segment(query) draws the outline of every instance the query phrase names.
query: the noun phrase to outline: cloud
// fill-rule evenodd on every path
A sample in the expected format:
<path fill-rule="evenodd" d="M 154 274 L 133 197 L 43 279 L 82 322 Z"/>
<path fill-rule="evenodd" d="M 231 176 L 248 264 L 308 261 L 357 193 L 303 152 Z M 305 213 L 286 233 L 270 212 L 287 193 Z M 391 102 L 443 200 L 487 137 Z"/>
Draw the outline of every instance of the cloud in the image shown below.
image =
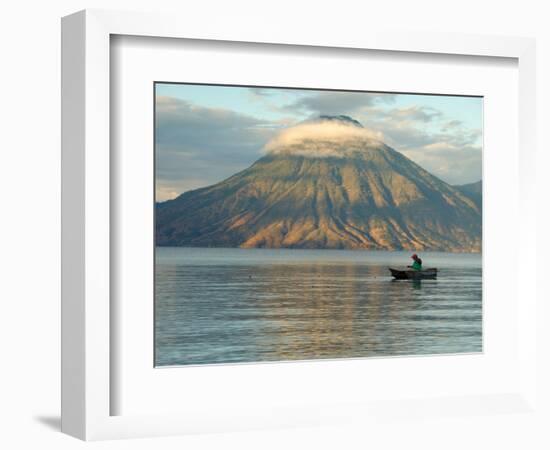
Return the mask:
<path fill-rule="evenodd" d="M 482 151 L 480 141 L 482 134 L 481 129 L 467 129 L 462 122 L 454 119 L 450 120 L 439 111 L 431 108 L 416 107 L 404 109 L 394 108 L 383 111 L 374 108 L 357 117 L 369 128 L 376 130 L 382 134 L 382 140 L 388 145 L 401 152 L 434 175 L 451 184 L 462 184 L 480 180 L 482 175 Z"/>
<path fill-rule="evenodd" d="M 450 120 L 444 123 L 442 127 L 442 131 L 448 131 L 461 127 L 463 124 L 463 122 L 459 120 L 453 119 L 455 120 Z"/>
<path fill-rule="evenodd" d="M 443 116 L 442 112 L 435 109 L 435 108 L 416 106 L 412 106 L 405 108 L 399 108 L 393 109 L 388 111 L 388 116 L 395 120 L 400 120 L 420 122 L 426 123 L 440 118 Z"/>
<path fill-rule="evenodd" d="M 282 131 L 266 144 L 265 151 L 273 154 L 284 153 L 308 157 L 343 157 L 360 148 L 365 144 L 379 143 L 382 135 L 365 128 L 357 126 L 334 121 L 322 120 L 322 121 L 303 123 L 286 129 Z"/>
<path fill-rule="evenodd" d="M 395 101 L 395 94 L 389 94 L 368 93 L 354 92 L 345 92 L 325 91 L 299 98 L 284 107 L 287 110 L 310 115 L 339 115 L 341 114 L 352 115 L 359 111 L 371 106 L 381 103 L 391 103 Z"/>
<path fill-rule="evenodd" d="M 183 100 L 162 96 L 158 96 L 156 103 L 156 163 L 157 191 L 158 201 L 174 197 L 174 193 L 209 185 L 228 177 L 254 162 L 259 156 L 263 145 L 278 131 L 279 123 L 265 122 L 253 117 L 220 108 L 209 108 L 195 105 Z"/>
<path fill-rule="evenodd" d="M 273 89 L 257 87 L 250 87 L 249 90 L 250 94 L 254 97 L 270 97 L 274 95 L 274 91 Z"/>

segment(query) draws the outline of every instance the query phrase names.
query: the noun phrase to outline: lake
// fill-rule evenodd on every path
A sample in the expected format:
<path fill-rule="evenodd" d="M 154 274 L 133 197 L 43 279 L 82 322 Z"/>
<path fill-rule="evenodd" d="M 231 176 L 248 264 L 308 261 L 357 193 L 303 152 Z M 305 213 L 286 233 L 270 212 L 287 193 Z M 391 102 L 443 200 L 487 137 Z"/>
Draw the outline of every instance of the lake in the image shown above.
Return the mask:
<path fill-rule="evenodd" d="M 410 252 L 323 250 L 189 248 L 157 247 L 155 279 L 155 365 L 160 366 L 395 356 L 482 352 L 482 272 L 481 255 L 432 252 L 419 253 L 425 267 L 438 267 L 438 280 L 406 281 L 393 281 L 387 267 L 402 267 L 411 263 Z"/>

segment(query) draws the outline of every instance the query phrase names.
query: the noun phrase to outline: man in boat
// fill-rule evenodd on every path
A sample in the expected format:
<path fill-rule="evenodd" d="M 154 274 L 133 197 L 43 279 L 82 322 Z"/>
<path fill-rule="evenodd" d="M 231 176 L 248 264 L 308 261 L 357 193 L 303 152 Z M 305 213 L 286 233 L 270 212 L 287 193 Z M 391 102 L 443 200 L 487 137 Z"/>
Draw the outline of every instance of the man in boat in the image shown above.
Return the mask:
<path fill-rule="evenodd" d="M 421 258 L 419 258 L 417 254 L 414 254 L 410 257 L 413 259 L 413 264 L 410 266 L 407 267 L 414 269 L 412 270 L 422 270 L 422 262 Z"/>

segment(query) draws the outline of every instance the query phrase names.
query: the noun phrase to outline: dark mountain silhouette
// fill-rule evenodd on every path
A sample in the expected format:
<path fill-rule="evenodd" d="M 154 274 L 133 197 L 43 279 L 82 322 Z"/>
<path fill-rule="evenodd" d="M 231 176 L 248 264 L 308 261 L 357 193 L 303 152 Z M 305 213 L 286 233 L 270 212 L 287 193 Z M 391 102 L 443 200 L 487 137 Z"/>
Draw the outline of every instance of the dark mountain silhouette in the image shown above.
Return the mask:
<path fill-rule="evenodd" d="M 455 186 L 458 190 L 468 197 L 473 200 L 480 209 L 482 208 L 482 180 L 477 182 Z"/>
<path fill-rule="evenodd" d="M 156 244 L 162 246 L 301 248 L 468 251 L 481 251 L 481 203 L 476 201 L 465 187 L 454 187 L 435 177 L 403 155 L 378 140 L 356 121 L 346 116 L 325 117 L 286 130 L 266 146 L 267 153 L 248 168 L 214 185 L 184 193 L 175 199 L 156 205 Z"/>

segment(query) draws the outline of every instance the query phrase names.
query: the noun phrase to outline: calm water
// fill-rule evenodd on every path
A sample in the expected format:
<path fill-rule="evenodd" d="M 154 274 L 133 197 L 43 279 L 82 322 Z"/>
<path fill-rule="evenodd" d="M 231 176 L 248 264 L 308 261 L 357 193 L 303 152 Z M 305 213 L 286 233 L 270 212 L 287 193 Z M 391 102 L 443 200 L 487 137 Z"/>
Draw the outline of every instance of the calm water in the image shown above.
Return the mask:
<path fill-rule="evenodd" d="M 392 281 L 387 266 L 399 267 L 410 263 L 410 252 L 377 252 L 353 251 L 176 248 L 160 248 L 156 249 L 156 335 L 156 366 L 379 356 L 475 352 L 482 352 L 482 285 L 481 254 L 421 253 L 425 267 L 439 267 L 438 280 L 406 281 Z"/>

